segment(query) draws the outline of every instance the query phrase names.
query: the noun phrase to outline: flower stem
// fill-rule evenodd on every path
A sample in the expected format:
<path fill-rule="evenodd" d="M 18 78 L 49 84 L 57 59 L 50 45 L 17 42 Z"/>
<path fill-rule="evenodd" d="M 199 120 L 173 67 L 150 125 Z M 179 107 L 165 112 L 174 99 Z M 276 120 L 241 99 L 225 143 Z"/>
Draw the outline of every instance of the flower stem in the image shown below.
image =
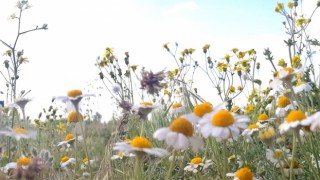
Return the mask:
<path fill-rule="evenodd" d="M 166 180 L 171 180 L 172 174 L 173 169 L 176 157 L 176 153 L 177 153 L 175 149 L 173 152 L 172 159 L 168 172 L 166 178 Z"/>
<path fill-rule="evenodd" d="M 227 150 L 228 152 L 226 141 L 227 140 L 223 141 L 224 156 L 224 171 L 223 176 L 224 174 L 224 179 L 227 179 L 226 175 L 228 172 L 228 159 Z"/>
<path fill-rule="evenodd" d="M 296 136 L 298 135 L 297 133 L 299 132 L 294 132 L 293 135 L 293 146 L 292 155 L 290 163 L 290 180 L 294 179 L 293 178 L 293 173 L 294 161 L 296 150 Z"/>
<path fill-rule="evenodd" d="M 141 158 L 138 154 L 136 159 L 134 171 L 135 175 L 135 179 L 142 179 L 142 174 L 141 176 L 143 164 L 142 161 L 143 163 L 143 157 L 145 156 L 141 156 Z"/>
<path fill-rule="evenodd" d="M 90 180 L 94 179 L 93 178 L 92 169 L 89 156 L 88 150 L 86 142 L 86 138 L 84 133 L 84 129 L 81 121 L 79 122 L 80 124 L 81 130 L 82 136 L 83 134 L 83 139 L 85 151 L 86 157 L 88 160 L 88 165 L 90 173 Z"/>
<path fill-rule="evenodd" d="M 76 180 L 77 166 L 78 165 L 77 162 L 78 161 L 77 156 L 77 143 L 78 139 L 77 138 L 77 134 L 75 137 L 75 143 L 74 141 L 75 145 L 75 149 L 74 152 L 75 162 L 74 175 L 73 179 Z"/>
<path fill-rule="evenodd" d="M 298 105 L 299 109 L 302 111 L 304 111 L 304 107 L 302 106 L 301 105 L 298 101 L 297 95 L 296 95 L 292 86 L 292 84 L 289 84 L 289 87 L 294 99 Z"/>

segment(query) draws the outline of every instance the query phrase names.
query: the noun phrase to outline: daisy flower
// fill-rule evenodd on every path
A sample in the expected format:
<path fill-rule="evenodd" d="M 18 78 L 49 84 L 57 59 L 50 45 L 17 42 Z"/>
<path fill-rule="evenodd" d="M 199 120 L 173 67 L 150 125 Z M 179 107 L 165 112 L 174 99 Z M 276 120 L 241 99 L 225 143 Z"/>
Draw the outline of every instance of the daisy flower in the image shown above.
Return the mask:
<path fill-rule="evenodd" d="M 185 107 L 180 103 L 173 103 L 171 107 L 171 113 L 174 114 L 179 114 L 185 111 Z"/>
<path fill-rule="evenodd" d="M 275 138 L 276 134 L 274 129 L 271 125 L 270 127 L 268 127 L 259 131 L 259 135 L 258 136 L 261 141 L 269 145 L 271 145 Z"/>
<path fill-rule="evenodd" d="M 263 125 L 261 124 L 250 124 L 242 133 L 243 136 L 250 136 L 255 132 L 257 132 L 261 129 L 266 127 L 268 125 L 264 124 Z"/>
<path fill-rule="evenodd" d="M 140 118 L 145 120 L 149 114 L 150 112 L 151 114 L 152 110 L 158 107 L 158 105 L 155 105 L 151 102 L 141 102 L 140 104 L 133 107 L 132 108 L 133 111 L 137 113 L 140 117 Z"/>
<path fill-rule="evenodd" d="M 59 147 L 60 146 L 65 146 L 63 145 L 70 146 L 76 139 L 76 138 L 73 134 L 69 133 L 71 134 L 67 134 L 65 137 L 65 140 L 60 142 L 59 142 L 57 146 Z"/>
<path fill-rule="evenodd" d="M 239 106 L 233 106 L 231 110 L 231 112 L 238 113 L 240 113 L 241 110 Z"/>
<path fill-rule="evenodd" d="M 199 172 L 198 171 L 198 170 L 202 170 L 207 168 L 213 164 L 211 160 L 205 160 L 199 157 L 196 157 L 192 159 L 184 169 L 185 171 L 189 171 L 195 173 Z"/>
<path fill-rule="evenodd" d="M 89 160 L 88 158 L 84 158 L 82 161 L 81 167 L 79 167 L 83 170 L 86 169 L 89 165 L 90 164 L 92 166 L 94 162 L 94 160 Z"/>
<path fill-rule="evenodd" d="M 284 67 L 284 68 L 280 70 L 274 74 L 274 79 L 271 84 L 271 87 L 276 90 L 278 87 L 284 83 L 288 84 L 291 83 L 297 73 L 298 75 L 302 70 L 303 72 L 303 68 L 298 69 L 294 69 L 290 67 Z"/>
<path fill-rule="evenodd" d="M 237 167 L 242 167 L 244 163 L 243 164 L 243 160 L 242 162 L 241 159 L 239 155 L 237 155 L 237 157 L 233 154 L 232 156 L 231 154 L 228 158 L 228 163 L 232 163 L 237 164 Z"/>
<path fill-rule="evenodd" d="M 131 153 L 127 153 L 119 152 L 118 153 L 112 156 L 111 159 L 111 160 L 122 159 L 126 157 L 134 157 L 135 155 Z"/>
<path fill-rule="evenodd" d="M 210 135 L 214 137 L 218 140 L 225 140 L 231 138 L 229 137 L 236 138 L 237 138 L 240 133 L 240 130 L 243 129 L 247 128 L 247 124 L 246 123 L 250 121 L 247 115 L 238 115 L 234 113 L 232 113 L 226 110 L 217 108 L 219 109 L 216 109 L 212 112 L 205 115 L 203 117 L 199 122 L 199 123 L 201 127 L 201 131 L 202 135 L 206 138 L 210 136 Z"/>
<path fill-rule="evenodd" d="M 312 119 L 307 119 L 307 116 L 302 111 L 298 110 L 294 110 L 290 112 L 283 123 L 279 126 L 280 133 L 282 134 L 292 129 L 297 130 L 298 130 L 302 127 L 310 126 L 312 122 Z"/>
<path fill-rule="evenodd" d="M 1 171 L 5 173 L 9 173 L 7 172 L 11 169 L 14 169 L 20 166 L 21 167 L 24 169 L 27 169 L 32 160 L 31 158 L 23 156 L 20 157 L 20 158 L 15 161 L 17 162 L 11 162 L 5 165 L 5 166 L 0 168 Z"/>
<path fill-rule="evenodd" d="M 289 110 L 293 110 L 294 108 L 293 104 L 292 104 L 290 99 L 285 96 L 280 96 L 278 99 L 276 113 L 277 117 L 285 117 L 287 113 Z"/>
<path fill-rule="evenodd" d="M 12 137 L 19 141 L 21 139 L 28 139 L 30 138 L 35 139 L 37 134 L 35 131 L 29 131 L 23 128 L 17 127 L 13 129 L 12 129 L 8 127 L 7 126 L 7 130 L 0 131 L 0 135 L 1 134 Z"/>
<path fill-rule="evenodd" d="M 71 103 L 73 106 L 75 110 L 75 111 L 79 111 L 79 104 L 83 97 L 96 96 L 93 94 L 83 94 L 81 90 L 72 90 L 67 92 L 67 96 L 60 96 L 54 97 L 54 100 L 63 101 L 61 102 L 67 103 L 68 106 L 68 103 Z"/>
<path fill-rule="evenodd" d="M 269 118 L 269 116 L 267 114 L 263 113 L 258 116 L 258 120 L 257 124 L 261 125 L 267 123 L 267 122 L 271 122 L 277 118 Z"/>
<path fill-rule="evenodd" d="M 246 167 L 245 167 L 243 168 L 242 168 L 233 173 L 227 173 L 227 176 L 230 177 L 234 177 L 234 180 L 254 180 L 258 178 L 255 178 L 252 171 L 250 171 L 252 170 Z"/>
<path fill-rule="evenodd" d="M 122 142 L 116 143 L 113 149 L 121 152 L 128 153 L 134 153 L 139 159 L 144 157 L 147 154 L 154 155 L 160 157 L 167 155 L 168 153 L 165 149 L 157 148 L 153 148 L 153 146 L 149 140 L 147 138 L 143 137 L 136 136 L 135 139 L 134 137 L 130 143 L 130 144 L 126 142 Z"/>
<path fill-rule="evenodd" d="M 63 156 L 60 161 L 60 165 L 63 169 L 64 168 L 70 164 L 74 162 L 75 162 L 75 158 L 71 158 L 67 156 Z"/>
<path fill-rule="evenodd" d="M 192 124 L 186 119 L 183 117 L 179 117 L 172 121 L 169 127 L 167 127 L 161 128 L 154 132 L 154 133 L 153 137 L 161 141 L 165 140 L 166 144 L 176 150 L 184 150 L 190 147 L 195 151 L 199 149 L 203 148 L 203 142 L 202 138 L 193 136 L 194 132 L 194 128 Z"/>
<path fill-rule="evenodd" d="M 80 121 L 83 121 L 83 117 L 81 113 L 75 111 L 71 111 L 68 115 L 67 120 L 68 123 L 76 123 Z"/>
<path fill-rule="evenodd" d="M 18 98 L 20 99 L 16 99 L 14 103 L 11 105 L 9 106 L 19 107 L 21 109 L 23 117 L 24 120 L 25 118 L 25 108 L 26 104 L 28 104 L 31 100 L 32 99 L 24 98 Z"/>
<path fill-rule="evenodd" d="M 183 115 L 183 117 L 189 120 L 190 120 L 190 122 L 194 124 L 198 122 L 198 120 L 199 120 L 206 114 L 213 111 L 213 107 L 211 103 L 207 102 L 206 102 L 199 104 L 195 106 L 194 107 L 193 112 L 189 114 Z M 225 105 L 226 104 L 221 104 L 221 106 Z"/>
<path fill-rule="evenodd" d="M 294 92 L 297 93 L 304 92 L 308 92 L 312 90 L 312 88 L 309 83 L 305 83 L 304 81 L 301 81 L 297 83 L 293 88 Z"/>
<path fill-rule="evenodd" d="M 275 165 L 277 166 L 275 167 L 279 167 L 280 164 L 278 163 L 283 160 L 285 156 L 284 157 L 285 153 L 289 153 L 289 149 L 288 149 L 285 151 L 284 151 L 280 149 L 270 150 L 272 149 L 267 149 L 266 152 L 266 158 Z"/>

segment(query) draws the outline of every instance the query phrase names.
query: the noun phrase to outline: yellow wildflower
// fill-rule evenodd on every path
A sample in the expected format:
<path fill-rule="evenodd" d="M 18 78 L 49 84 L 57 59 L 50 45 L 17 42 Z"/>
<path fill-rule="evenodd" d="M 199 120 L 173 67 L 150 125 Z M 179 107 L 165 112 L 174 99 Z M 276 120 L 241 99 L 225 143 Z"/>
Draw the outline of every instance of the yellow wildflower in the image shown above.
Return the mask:
<path fill-rule="evenodd" d="M 308 20 L 304 18 L 301 18 L 296 20 L 296 25 L 299 27 L 303 25 L 308 23 Z"/>
<path fill-rule="evenodd" d="M 277 3 L 276 8 L 275 6 L 275 11 L 278 12 L 282 11 L 284 8 L 284 7 L 283 3 Z"/>
<path fill-rule="evenodd" d="M 281 59 L 279 60 L 277 65 L 282 67 L 286 67 L 287 65 L 287 64 L 284 59 Z"/>
<path fill-rule="evenodd" d="M 230 64 L 220 63 L 218 63 L 218 70 L 221 71 L 219 72 L 226 71 L 229 66 L 230 68 Z"/>
<path fill-rule="evenodd" d="M 235 87 L 231 85 L 231 87 L 230 85 L 228 89 L 230 93 L 234 93 L 235 91 Z"/>
<path fill-rule="evenodd" d="M 288 8 L 292 9 L 294 5 L 294 3 L 292 2 L 288 2 L 287 7 L 288 5 Z"/>

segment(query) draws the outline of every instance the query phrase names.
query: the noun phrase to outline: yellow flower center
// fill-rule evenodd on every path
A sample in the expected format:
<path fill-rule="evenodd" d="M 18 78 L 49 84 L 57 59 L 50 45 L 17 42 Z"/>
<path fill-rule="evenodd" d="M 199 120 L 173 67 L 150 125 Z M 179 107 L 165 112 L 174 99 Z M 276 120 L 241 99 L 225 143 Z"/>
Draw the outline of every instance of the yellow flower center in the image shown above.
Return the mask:
<path fill-rule="evenodd" d="M 67 156 L 65 156 L 61 158 L 61 162 L 65 162 L 69 160 L 70 158 Z"/>
<path fill-rule="evenodd" d="M 294 72 L 294 69 L 290 67 L 284 67 L 282 70 L 289 72 L 290 74 Z"/>
<path fill-rule="evenodd" d="M 254 110 L 255 106 L 253 104 L 249 104 L 251 105 L 246 106 L 246 113 L 248 114 Z"/>
<path fill-rule="evenodd" d="M 260 114 L 258 118 L 258 121 L 264 121 L 269 119 L 269 116 L 267 114 L 263 113 L 264 114 Z"/>
<path fill-rule="evenodd" d="M 303 81 L 299 81 L 301 82 L 297 82 L 295 86 L 297 87 L 306 83 Z"/>
<path fill-rule="evenodd" d="M 278 103 L 278 107 L 283 108 L 287 106 L 291 103 L 290 99 L 285 96 L 281 96 L 280 98 L 279 96 Z"/>
<path fill-rule="evenodd" d="M 17 165 L 21 166 L 25 166 L 29 165 L 32 159 L 27 157 L 22 157 L 20 158 L 16 161 Z"/>
<path fill-rule="evenodd" d="M 84 158 L 82 161 L 83 163 L 87 163 L 88 162 L 88 158 Z"/>
<path fill-rule="evenodd" d="M 305 119 L 306 119 L 306 115 L 301 111 L 299 110 L 293 110 L 295 111 L 291 111 L 288 115 L 286 121 L 288 123 L 296 121 L 301 121 Z"/>
<path fill-rule="evenodd" d="M 251 169 L 245 167 L 240 169 L 235 173 L 235 177 L 236 177 L 240 180 L 253 180 L 253 174 L 251 170 Z"/>
<path fill-rule="evenodd" d="M 74 97 L 81 96 L 82 95 L 82 91 L 80 90 L 70 90 L 72 91 L 68 91 L 67 96 L 70 97 Z"/>
<path fill-rule="evenodd" d="M 81 114 L 74 111 L 73 111 L 69 113 L 67 119 L 68 122 L 70 123 L 74 122 L 78 122 L 82 120 L 83 120 L 83 116 Z"/>
<path fill-rule="evenodd" d="M 72 134 L 67 134 L 65 137 L 65 141 L 68 141 L 75 138 L 76 137 Z"/>
<path fill-rule="evenodd" d="M 236 158 L 236 156 L 235 155 L 231 155 L 227 158 L 230 160 L 232 160 Z"/>
<path fill-rule="evenodd" d="M 152 106 L 154 104 L 151 102 L 141 102 L 140 105 L 145 106 Z"/>
<path fill-rule="evenodd" d="M 303 76 L 303 74 L 298 74 L 296 77 L 296 79 L 301 79 Z"/>
<path fill-rule="evenodd" d="M 273 152 L 272 156 L 273 158 L 279 160 L 282 156 L 283 158 L 283 151 L 278 149 L 277 149 Z"/>
<path fill-rule="evenodd" d="M 205 114 L 211 112 L 213 109 L 212 105 L 208 102 L 206 102 L 195 106 L 193 112 L 193 113 L 199 117 L 201 117 Z"/>
<path fill-rule="evenodd" d="M 17 128 L 14 129 L 14 132 L 19 133 L 26 134 L 28 131 L 26 129 L 17 127 Z"/>
<path fill-rule="evenodd" d="M 275 134 L 275 131 L 273 127 L 269 127 L 265 129 L 264 129 L 259 132 L 259 138 L 263 141 L 265 142 L 270 141 L 274 138 Z"/>
<path fill-rule="evenodd" d="M 236 112 L 240 109 L 239 106 L 233 106 L 231 110 L 231 112 Z"/>
<path fill-rule="evenodd" d="M 182 104 L 180 103 L 176 103 L 172 104 L 172 106 L 173 109 L 177 108 L 182 107 Z"/>
<path fill-rule="evenodd" d="M 198 164 L 202 163 L 202 158 L 198 157 L 194 158 L 189 162 L 192 164 Z"/>
<path fill-rule="evenodd" d="M 174 132 L 185 134 L 184 135 L 189 137 L 193 135 L 193 127 L 191 123 L 187 120 L 181 117 L 178 118 L 173 121 L 172 122 L 169 127 L 171 131 L 175 131 Z"/>
<path fill-rule="evenodd" d="M 214 126 L 225 127 L 227 127 L 231 125 L 235 122 L 235 120 L 231 113 L 226 110 L 221 110 L 215 114 L 212 119 L 212 121 L 211 121 Z"/>
<path fill-rule="evenodd" d="M 133 147 L 142 148 L 152 148 L 152 146 L 151 142 L 147 139 L 143 137 L 138 137 L 138 136 L 134 138 L 133 139 L 130 145 Z"/>
<path fill-rule="evenodd" d="M 123 152 L 119 152 L 118 151 L 117 156 L 122 157 L 124 156 L 124 153 Z"/>
<path fill-rule="evenodd" d="M 248 130 L 249 128 L 250 130 L 259 128 L 260 127 L 256 124 L 252 124 L 248 126 Z"/>

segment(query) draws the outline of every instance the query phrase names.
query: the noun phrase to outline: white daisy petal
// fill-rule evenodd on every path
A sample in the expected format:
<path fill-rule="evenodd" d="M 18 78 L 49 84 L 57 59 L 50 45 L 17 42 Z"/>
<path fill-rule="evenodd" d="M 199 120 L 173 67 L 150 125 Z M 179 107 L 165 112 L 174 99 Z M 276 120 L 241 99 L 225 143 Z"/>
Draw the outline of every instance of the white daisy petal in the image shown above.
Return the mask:
<path fill-rule="evenodd" d="M 153 135 L 154 138 L 159 140 L 161 141 L 166 139 L 166 136 L 170 130 L 169 128 L 161 128 L 156 131 L 155 132 Z"/>

